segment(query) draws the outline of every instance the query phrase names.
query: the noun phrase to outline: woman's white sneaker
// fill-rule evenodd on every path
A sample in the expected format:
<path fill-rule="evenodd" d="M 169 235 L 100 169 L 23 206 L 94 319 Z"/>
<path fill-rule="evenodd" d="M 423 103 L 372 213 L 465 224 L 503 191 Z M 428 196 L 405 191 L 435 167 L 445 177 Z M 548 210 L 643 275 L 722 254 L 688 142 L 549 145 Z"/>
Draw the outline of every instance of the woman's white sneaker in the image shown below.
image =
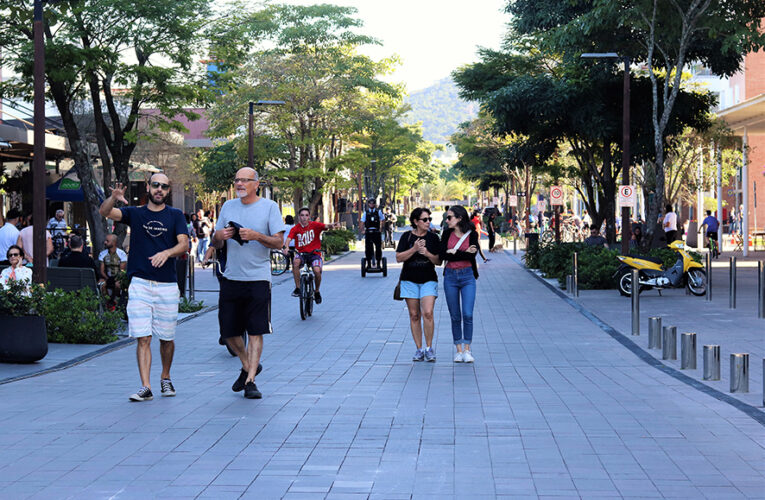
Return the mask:
<path fill-rule="evenodd" d="M 457 363 L 465 362 L 464 361 L 463 352 L 457 352 L 454 358 L 454 362 Z"/>
<path fill-rule="evenodd" d="M 463 361 L 466 363 L 472 363 L 474 362 L 474 358 L 469 350 L 464 350 L 462 354 L 463 356 Z"/>

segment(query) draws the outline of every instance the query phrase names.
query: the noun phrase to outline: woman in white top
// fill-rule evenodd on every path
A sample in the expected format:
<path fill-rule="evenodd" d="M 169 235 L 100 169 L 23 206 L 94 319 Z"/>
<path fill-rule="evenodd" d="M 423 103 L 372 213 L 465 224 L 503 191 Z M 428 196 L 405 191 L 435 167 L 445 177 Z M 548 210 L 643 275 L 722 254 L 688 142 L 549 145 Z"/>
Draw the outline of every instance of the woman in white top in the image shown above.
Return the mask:
<path fill-rule="evenodd" d="M 23 281 L 27 281 L 27 285 L 31 284 L 32 276 L 32 270 L 29 268 L 22 265 L 22 249 L 17 245 L 11 245 L 7 251 L 6 256 L 10 264 L 10 266 L 2 270 L 0 274 L 0 282 L 5 290 L 8 288 L 8 282 L 12 280 Z"/>

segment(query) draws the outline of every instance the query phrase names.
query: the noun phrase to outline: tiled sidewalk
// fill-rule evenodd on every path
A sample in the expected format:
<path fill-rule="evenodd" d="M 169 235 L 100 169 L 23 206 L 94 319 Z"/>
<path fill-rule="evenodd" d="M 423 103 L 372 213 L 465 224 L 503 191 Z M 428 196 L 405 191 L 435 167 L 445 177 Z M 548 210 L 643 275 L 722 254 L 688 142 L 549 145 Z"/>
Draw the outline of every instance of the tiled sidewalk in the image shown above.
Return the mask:
<path fill-rule="evenodd" d="M 301 321 L 289 285 L 274 286 L 273 319 L 275 334 L 266 338 L 263 373 L 257 379 L 265 398 L 254 402 L 230 391 L 239 364 L 217 342 L 217 313 L 210 313 L 185 323 L 180 330 L 173 375 L 178 397 L 131 404 L 126 398 L 138 385 L 133 348 L 122 349 L 66 370 L 0 386 L 0 448 L 0 498 L 351 498 L 640 498 L 762 498 L 765 491 L 765 436 L 764 427 L 745 414 L 649 366 L 568 305 L 506 255 L 492 254 L 492 261 L 482 267 L 475 318 L 475 365 L 454 364 L 448 314 L 443 297 L 437 301 L 437 363 L 411 363 L 413 348 L 404 305 L 390 299 L 398 274 L 360 276 L 357 254 L 326 267 L 322 303 L 309 320 Z M 153 381 L 158 386 L 159 362 L 155 345 Z"/>

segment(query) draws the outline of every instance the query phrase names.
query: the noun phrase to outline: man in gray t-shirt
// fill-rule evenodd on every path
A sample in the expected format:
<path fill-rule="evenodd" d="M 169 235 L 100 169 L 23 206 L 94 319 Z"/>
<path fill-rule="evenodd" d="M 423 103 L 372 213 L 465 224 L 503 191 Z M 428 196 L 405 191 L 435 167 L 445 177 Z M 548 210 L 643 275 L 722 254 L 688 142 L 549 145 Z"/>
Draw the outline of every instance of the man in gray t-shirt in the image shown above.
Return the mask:
<path fill-rule="evenodd" d="M 263 345 L 263 334 L 272 333 L 270 320 L 271 296 L 270 249 L 282 248 L 285 228 L 277 203 L 257 195 L 259 182 L 257 172 L 250 168 L 243 168 L 237 171 L 234 185 L 238 199 L 228 201 L 223 205 L 217 222 L 212 244 L 216 249 L 226 245 L 227 259 L 226 267 L 220 283 L 219 314 L 220 335 L 240 359 L 243 368 L 231 389 L 236 392 L 244 390 L 245 398 L 256 399 L 263 397 L 253 380 L 262 368 L 260 361 Z M 243 336 L 246 332 L 250 338 L 246 349 Z"/>

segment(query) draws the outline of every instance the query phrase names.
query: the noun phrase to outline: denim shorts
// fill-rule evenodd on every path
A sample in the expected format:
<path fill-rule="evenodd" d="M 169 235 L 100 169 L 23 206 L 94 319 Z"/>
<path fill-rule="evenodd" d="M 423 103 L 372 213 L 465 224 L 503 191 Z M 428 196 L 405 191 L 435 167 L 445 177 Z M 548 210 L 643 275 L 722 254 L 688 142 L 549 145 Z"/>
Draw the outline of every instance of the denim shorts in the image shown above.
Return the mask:
<path fill-rule="evenodd" d="M 431 281 L 421 284 L 411 282 L 402 280 L 400 283 L 401 298 L 405 298 L 420 299 L 429 296 L 438 297 L 438 281 Z"/>

